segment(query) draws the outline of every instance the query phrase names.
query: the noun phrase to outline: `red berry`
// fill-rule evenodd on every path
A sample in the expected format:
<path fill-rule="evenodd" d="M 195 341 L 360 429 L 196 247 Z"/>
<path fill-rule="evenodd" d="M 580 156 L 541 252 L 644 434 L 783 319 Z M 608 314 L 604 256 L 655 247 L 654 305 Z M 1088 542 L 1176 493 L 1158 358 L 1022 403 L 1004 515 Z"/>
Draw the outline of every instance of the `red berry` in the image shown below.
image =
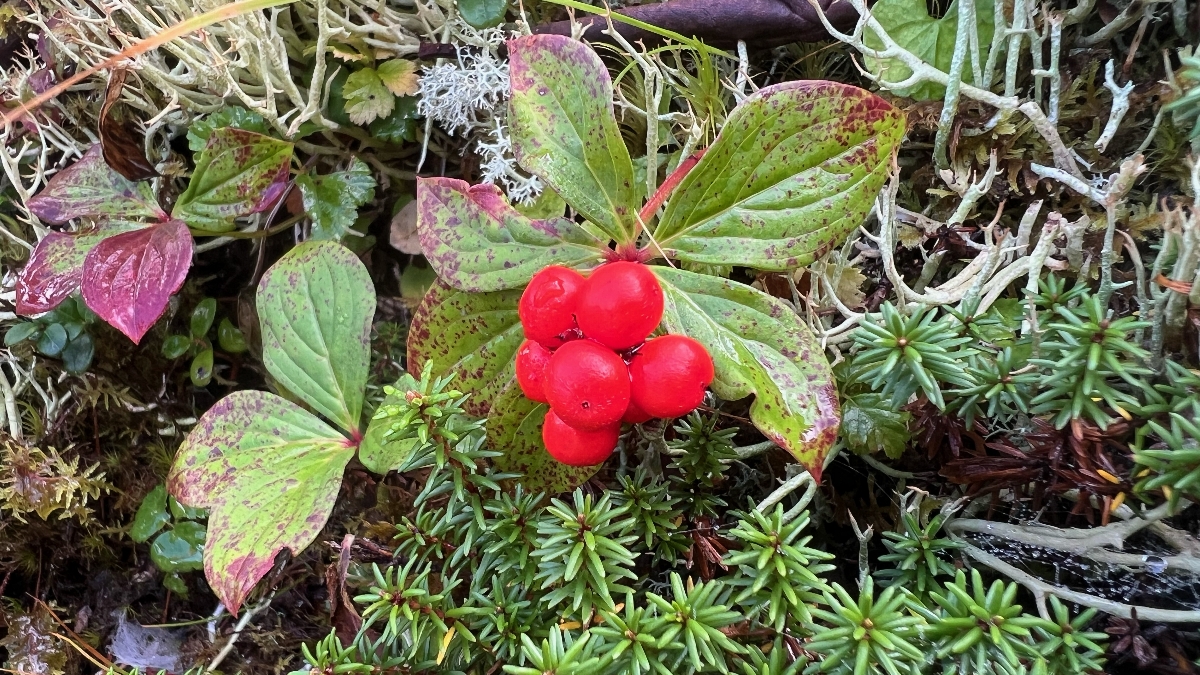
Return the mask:
<path fill-rule="evenodd" d="M 526 339 L 521 345 L 517 352 L 515 364 L 516 375 L 519 386 L 527 398 L 539 402 L 548 402 L 544 391 L 544 380 L 545 370 L 552 355 L 550 351 L 537 342 Z"/>
<path fill-rule="evenodd" d="M 622 359 L 610 349 L 589 340 L 577 340 L 567 343 L 554 352 L 545 371 L 544 390 L 549 403 L 555 412 L 565 423 L 582 430 L 594 431 L 619 423 L 628 406 L 630 398 L 630 381 L 628 368 Z"/>
<path fill-rule="evenodd" d="M 614 350 L 622 351 L 641 343 L 660 323 L 664 305 L 663 292 L 653 272 L 644 264 L 626 261 L 617 261 L 602 265 L 589 276 L 580 295 L 576 311 L 579 327 L 584 335 Z"/>
<path fill-rule="evenodd" d="M 714 378 L 714 367 L 711 357 L 698 341 L 682 335 L 667 335 L 649 340 L 636 352 L 630 363 L 631 385 L 631 401 L 652 417 L 675 418 L 694 410 L 703 400 L 706 388 Z"/>
<path fill-rule="evenodd" d="M 518 313 L 526 337 L 539 343 L 548 348 L 555 348 L 563 343 L 562 334 L 576 328 L 576 306 L 585 281 L 582 275 L 575 271 L 561 266 L 549 266 L 535 274 L 523 293 L 519 302 Z"/>
<path fill-rule="evenodd" d="M 646 422 L 654 418 L 640 408 L 631 398 L 630 403 L 621 421 L 630 424 L 638 424 Z"/>
<path fill-rule="evenodd" d="M 604 462 L 611 454 L 617 443 L 620 425 L 614 425 L 593 431 L 580 430 L 569 425 L 563 421 L 551 410 L 546 413 L 542 433 L 544 443 L 549 454 L 557 461 L 572 466 L 592 466 Z"/>

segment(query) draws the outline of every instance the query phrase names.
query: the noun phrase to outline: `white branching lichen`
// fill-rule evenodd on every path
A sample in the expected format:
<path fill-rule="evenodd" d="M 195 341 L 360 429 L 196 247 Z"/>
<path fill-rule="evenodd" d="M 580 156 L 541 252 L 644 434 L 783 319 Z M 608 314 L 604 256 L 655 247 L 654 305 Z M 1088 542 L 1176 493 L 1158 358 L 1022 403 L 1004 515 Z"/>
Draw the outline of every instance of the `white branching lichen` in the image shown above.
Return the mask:
<path fill-rule="evenodd" d="M 496 56 L 495 49 L 504 39 L 502 31 L 494 30 L 480 33 L 485 49 L 458 48 L 457 60 L 443 62 L 423 69 L 420 81 L 418 112 L 450 134 L 472 140 L 466 147 L 479 155 L 482 182 L 500 186 L 514 202 L 530 203 L 540 195 L 543 187 L 540 180 L 521 171 L 514 158 L 507 125 L 507 99 L 509 88 L 509 65 Z"/>

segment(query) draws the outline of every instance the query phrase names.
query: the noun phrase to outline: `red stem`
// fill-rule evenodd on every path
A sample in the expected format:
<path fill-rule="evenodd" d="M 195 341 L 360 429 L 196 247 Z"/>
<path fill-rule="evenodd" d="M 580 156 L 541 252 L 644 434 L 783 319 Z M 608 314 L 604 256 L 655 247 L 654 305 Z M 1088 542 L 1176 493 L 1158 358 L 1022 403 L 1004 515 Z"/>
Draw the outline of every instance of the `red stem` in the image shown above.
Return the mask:
<path fill-rule="evenodd" d="M 640 222 L 646 224 L 658 209 L 684 178 L 695 166 L 705 154 L 707 147 L 694 153 L 680 163 L 676 170 L 672 172 L 660 186 L 650 200 L 644 205 L 639 214 Z"/>

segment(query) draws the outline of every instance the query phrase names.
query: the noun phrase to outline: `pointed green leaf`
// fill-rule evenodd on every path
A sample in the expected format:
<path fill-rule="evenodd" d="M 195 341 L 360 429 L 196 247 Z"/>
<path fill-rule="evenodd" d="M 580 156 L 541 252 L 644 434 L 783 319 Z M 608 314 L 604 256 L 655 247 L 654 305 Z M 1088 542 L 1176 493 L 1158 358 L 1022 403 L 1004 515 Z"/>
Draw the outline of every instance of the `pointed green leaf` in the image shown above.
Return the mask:
<path fill-rule="evenodd" d="M 486 422 L 489 447 L 504 454 L 492 460 L 497 471 L 522 474 L 519 482 L 532 492 L 542 491 L 553 494 L 569 491 L 584 483 L 600 469 L 601 465 L 590 467 L 573 467 L 557 462 L 546 452 L 541 435 L 544 419 L 548 406 L 526 398 L 515 381 L 515 370 L 511 366 L 504 372 L 508 377 L 507 383 L 492 403 Z"/>
<path fill-rule="evenodd" d="M 190 326 L 191 336 L 198 339 L 206 336 L 215 318 L 217 309 L 217 303 L 215 298 L 205 298 L 195 307 L 190 318 Z"/>
<path fill-rule="evenodd" d="M 669 333 L 685 334 L 701 342 L 713 358 L 717 373 L 711 389 L 724 400 L 737 400 L 752 394 L 756 396 L 750 410 L 751 421 L 767 438 L 784 448 L 819 479 L 824 457 L 838 436 L 839 404 L 832 372 L 815 338 L 789 305 L 748 286 L 730 280 L 664 267 L 654 267 L 665 293 L 664 326 Z"/>
<path fill-rule="evenodd" d="M 375 180 L 368 166 L 356 156 L 347 170 L 321 176 L 302 174 L 296 178 L 296 185 L 300 188 L 304 209 L 313 220 L 312 239 L 340 240 L 355 223 L 358 208 L 370 201 L 374 196 Z"/>
<path fill-rule="evenodd" d="M 468 413 L 480 417 L 487 416 L 490 404 L 508 384 L 516 352 L 524 338 L 516 307 L 523 290 L 519 289 L 489 293 L 473 293 L 456 290 L 440 280 L 433 285 L 414 314 L 408 335 L 408 361 L 410 372 L 418 376 L 426 362 L 432 361 L 434 374 L 438 376 L 455 375 L 452 387 L 470 396 L 464 405 Z"/>
<path fill-rule="evenodd" d="M 509 117 L 514 155 L 521 166 L 542 179 L 569 204 L 613 239 L 623 243 L 632 239 L 642 192 L 634 180 L 634 169 L 614 116 L 611 79 L 602 61 L 588 45 L 559 35 L 530 35 L 508 42 L 511 90 Z"/>
<path fill-rule="evenodd" d="M 270 373 L 281 385 L 348 432 L 358 431 L 369 364 L 369 334 L 376 303 L 372 279 L 363 263 L 342 245 L 326 242 L 304 242 L 284 256 L 264 276 L 257 290 L 257 304 L 261 325 L 264 363 Z"/>
<path fill-rule="evenodd" d="M 659 244 L 668 254 L 690 262 L 781 270 L 804 266 L 838 243 L 864 220 L 889 171 L 892 154 L 906 129 L 903 114 L 882 99 L 857 87 L 830 82 L 792 81 L 761 89 L 732 112 L 715 142 L 677 188 L 654 234 Z"/>
<path fill-rule="evenodd" d="M 167 511 L 167 493 L 165 485 L 158 485 L 144 497 L 135 515 L 130 532 L 131 539 L 137 543 L 145 542 L 162 528 L 171 519 Z"/>
<path fill-rule="evenodd" d="M 43 190 L 29 200 L 28 208 L 39 218 L 47 222 L 60 224 L 81 216 L 120 218 L 147 218 L 165 221 L 166 215 L 158 205 L 151 185 L 147 182 L 132 182 L 109 167 L 103 158 L 100 144 L 96 144 L 89 148 L 81 159 L 54 175 Z"/>
<path fill-rule="evenodd" d="M 460 290 L 482 292 L 504 290 L 524 286 L 537 271 L 551 264 L 575 265 L 588 260 L 598 259 L 604 244 L 589 235 L 573 222 L 561 217 L 542 220 L 531 220 L 514 209 L 495 185 L 470 185 L 463 181 L 447 178 L 418 178 L 417 192 L 418 210 L 418 230 L 422 251 L 442 280 Z"/>
<path fill-rule="evenodd" d="M 343 471 L 354 453 L 351 443 L 337 431 L 303 409 L 275 395 L 257 391 L 238 391 L 221 400 L 202 417 L 178 450 L 168 481 L 168 491 L 186 506 L 210 509 L 204 556 L 205 575 L 220 600 L 235 614 L 255 584 L 270 570 L 278 553 L 286 548 L 298 555 L 315 539 L 329 517 L 341 484 Z"/>
<path fill-rule="evenodd" d="M 185 221 L 189 227 L 214 233 L 227 232 L 235 227 L 234 219 L 272 208 L 286 189 L 293 149 L 291 143 L 241 129 L 227 127 L 213 130 L 204 149 L 197 158 L 195 170 L 184 193 L 178 198 L 171 217 Z"/>

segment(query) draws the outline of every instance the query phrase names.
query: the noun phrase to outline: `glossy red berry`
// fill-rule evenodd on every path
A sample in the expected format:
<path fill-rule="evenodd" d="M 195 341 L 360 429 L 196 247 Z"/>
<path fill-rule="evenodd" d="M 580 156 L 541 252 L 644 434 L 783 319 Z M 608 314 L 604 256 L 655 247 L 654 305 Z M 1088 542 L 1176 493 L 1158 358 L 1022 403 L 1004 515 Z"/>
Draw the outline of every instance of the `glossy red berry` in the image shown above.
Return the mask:
<path fill-rule="evenodd" d="M 660 323 L 664 306 L 663 292 L 653 272 L 644 264 L 626 261 L 618 261 L 605 264 L 596 269 L 588 278 L 579 299 L 576 311 L 579 326 L 584 336 L 617 351 L 622 351 L 641 343 Z"/>
<path fill-rule="evenodd" d="M 519 386 L 526 397 L 536 402 L 548 402 L 544 390 L 544 382 L 545 370 L 552 356 L 551 352 L 540 344 L 534 341 L 526 339 L 521 345 L 517 353 L 515 363 L 516 376 Z"/>
<path fill-rule="evenodd" d="M 679 335 L 666 335 L 649 340 L 637 351 L 630 362 L 631 388 L 631 400 L 648 415 L 660 418 L 676 418 L 693 410 L 703 402 L 706 387 L 713 381 L 715 365 L 703 345 L 691 338 Z"/>
<path fill-rule="evenodd" d="M 646 422 L 654 418 L 640 408 L 631 398 L 629 405 L 621 421 L 630 424 L 638 424 Z"/>
<path fill-rule="evenodd" d="M 614 425 L 593 431 L 580 430 L 569 425 L 563 421 L 552 410 L 547 412 L 542 431 L 543 440 L 549 454 L 559 462 L 573 466 L 592 466 L 604 462 L 611 454 L 617 443 L 620 425 Z"/>
<path fill-rule="evenodd" d="M 610 349 L 589 340 L 576 340 L 566 344 L 555 351 L 545 371 L 544 390 L 552 409 L 565 423 L 582 430 L 594 431 L 619 423 L 628 406 L 630 398 L 630 379 L 628 369 L 624 361 Z"/>
<path fill-rule="evenodd" d="M 518 307 L 518 314 L 526 337 L 539 343 L 548 348 L 555 348 L 563 343 L 562 335 L 576 327 L 576 308 L 585 280 L 578 272 L 561 266 L 549 266 L 535 274 L 521 296 Z"/>

